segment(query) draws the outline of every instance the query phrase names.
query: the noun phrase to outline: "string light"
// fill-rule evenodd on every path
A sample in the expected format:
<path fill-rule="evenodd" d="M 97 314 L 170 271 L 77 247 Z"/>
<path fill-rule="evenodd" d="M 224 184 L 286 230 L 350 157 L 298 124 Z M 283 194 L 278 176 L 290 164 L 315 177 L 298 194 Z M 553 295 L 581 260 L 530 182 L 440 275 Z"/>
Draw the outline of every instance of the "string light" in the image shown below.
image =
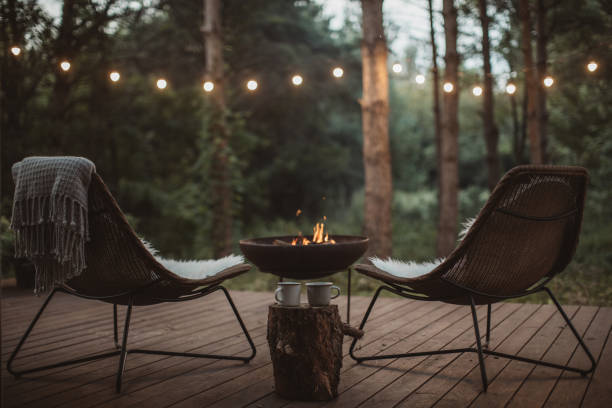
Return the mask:
<path fill-rule="evenodd" d="M 597 70 L 598 66 L 598 64 L 594 61 L 592 61 L 587 64 L 587 69 L 589 72 L 593 72 Z"/>
<path fill-rule="evenodd" d="M 506 87 L 506 91 L 509 95 L 513 95 L 516 91 L 517 90 L 516 86 L 512 83 L 508 83 Z"/>
<path fill-rule="evenodd" d="M 12 48 L 11 46 L 11 53 L 15 56 L 19 56 L 21 53 L 21 48 L 17 46 L 13 46 Z"/>
<path fill-rule="evenodd" d="M 249 80 L 246 85 L 248 90 L 253 91 L 254 91 L 258 88 L 258 84 L 257 81 L 253 80 Z"/>
<path fill-rule="evenodd" d="M 161 78 L 156 81 L 156 85 L 158 89 L 163 90 L 167 87 L 167 82 L 165 79 Z"/>
<path fill-rule="evenodd" d="M 544 86 L 549 87 L 551 87 L 554 83 L 554 79 L 550 76 L 548 76 L 544 78 L 543 82 Z"/>
<path fill-rule="evenodd" d="M 473 95 L 476 96 L 481 96 L 483 92 L 483 91 L 482 87 L 478 86 L 475 86 L 472 90 Z"/>
<path fill-rule="evenodd" d="M 203 84 L 203 90 L 206 92 L 212 92 L 214 88 L 214 83 L 210 81 L 205 81 Z"/>
<path fill-rule="evenodd" d="M 119 81 L 120 77 L 120 76 L 119 72 L 115 71 L 111 71 L 113 72 L 110 72 L 109 77 L 112 82 L 116 82 Z"/>
<path fill-rule="evenodd" d="M 403 68 L 401 64 L 399 63 L 394 63 L 392 66 L 392 68 L 393 72 L 397 73 L 401 73 Z"/>
<path fill-rule="evenodd" d="M 454 89 L 454 85 L 452 83 L 448 82 L 445 82 L 443 86 L 443 90 L 447 93 L 451 93 Z"/>
<path fill-rule="evenodd" d="M 332 72 L 332 73 L 334 77 L 339 78 L 343 77 L 344 71 L 341 67 L 335 67 Z"/>
<path fill-rule="evenodd" d="M 425 76 L 421 74 L 420 74 L 415 77 L 416 84 L 424 84 L 425 82 Z"/>
<path fill-rule="evenodd" d="M 292 78 L 292 82 L 295 86 L 299 86 L 303 83 L 303 79 L 302 76 L 298 75 L 294 75 Z"/>
<path fill-rule="evenodd" d="M 64 71 L 66 72 L 70 70 L 71 66 L 70 62 L 66 60 L 65 60 L 60 63 L 60 68 Z"/>

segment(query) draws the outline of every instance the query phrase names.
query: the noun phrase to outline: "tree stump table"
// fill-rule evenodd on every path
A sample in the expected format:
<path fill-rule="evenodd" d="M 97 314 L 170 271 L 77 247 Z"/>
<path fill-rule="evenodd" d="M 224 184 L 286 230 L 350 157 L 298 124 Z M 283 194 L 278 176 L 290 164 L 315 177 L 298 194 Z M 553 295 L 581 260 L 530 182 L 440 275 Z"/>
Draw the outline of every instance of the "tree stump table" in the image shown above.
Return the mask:
<path fill-rule="evenodd" d="M 280 396 L 290 399 L 313 401 L 325 401 L 337 397 L 342 361 L 342 346 L 344 334 L 361 338 L 362 332 L 342 323 L 338 311 L 337 304 L 320 307 L 313 307 L 304 304 L 297 307 L 288 307 L 275 304 L 269 306 L 267 337 L 274 369 L 275 389 Z"/>

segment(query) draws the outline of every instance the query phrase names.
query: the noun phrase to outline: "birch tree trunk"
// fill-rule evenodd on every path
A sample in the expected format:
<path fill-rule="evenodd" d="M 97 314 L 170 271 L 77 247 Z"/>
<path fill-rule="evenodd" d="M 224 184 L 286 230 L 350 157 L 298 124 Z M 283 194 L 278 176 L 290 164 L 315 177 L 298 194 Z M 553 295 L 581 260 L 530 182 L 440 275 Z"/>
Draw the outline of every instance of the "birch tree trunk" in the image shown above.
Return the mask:
<path fill-rule="evenodd" d="M 440 170 L 441 184 L 439 210 L 437 245 L 437 256 L 444 256 L 451 252 L 456 245 L 458 209 L 458 113 L 459 91 L 458 76 L 459 56 L 457 50 L 457 11 L 452 0 L 443 0 L 443 7 L 446 51 L 445 56 L 446 64 L 444 78 L 444 82 L 449 82 L 453 84 L 454 88 L 452 92 L 443 94 L 443 103 L 441 137 L 441 157 Z"/>
<path fill-rule="evenodd" d="M 383 27 L 382 0 L 362 0 L 363 41 L 361 47 L 363 71 L 363 96 L 361 101 L 363 134 L 363 154 L 365 177 L 364 231 L 370 240 L 367 255 L 376 255 L 380 257 L 386 257 L 391 255 L 392 246 L 391 215 L 392 193 L 391 160 L 388 130 L 389 100 L 388 93 L 387 48 Z"/>
<path fill-rule="evenodd" d="M 491 72 L 490 53 L 489 30 L 489 18 L 487 14 L 487 0 L 479 0 L 479 9 L 482 31 L 482 45 L 483 61 L 484 79 L 483 112 L 483 127 L 486 150 L 486 159 L 488 174 L 488 185 L 490 192 L 495 188 L 500 176 L 500 169 L 498 149 L 498 140 L 499 138 L 498 129 L 495 123 L 494 112 L 493 80 Z"/>
<path fill-rule="evenodd" d="M 525 91 L 527 95 L 527 113 L 526 117 L 527 125 L 527 136 L 529 141 L 530 161 L 533 164 L 540 164 L 543 162 L 542 157 L 541 140 L 537 114 L 538 92 L 538 85 L 537 74 L 534 66 L 531 39 L 531 22 L 529 6 L 529 0 L 519 0 L 519 17 L 521 24 L 521 35 L 522 47 L 525 69 L 524 67 L 525 79 Z"/>
<path fill-rule="evenodd" d="M 432 49 L 432 81 L 433 103 L 434 129 L 434 134 L 436 150 L 437 185 L 438 189 L 438 202 L 440 199 L 441 182 L 440 177 L 441 160 L 440 149 L 441 127 L 441 121 L 439 79 L 439 71 L 437 62 L 438 54 L 435 38 L 434 19 L 432 0 L 428 0 L 429 17 L 430 27 L 430 38 Z"/>
<path fill-rule="evenodd" d="M 204 22 L 202 30 L 204 36 L 206 64 L 205 75 L 206 80 L 213 81 L 214 89 L 210 94 L 213 110 L 208 130 L 212 141 L 212 153 L 211 180 L 214 195 L 212 206 L 213 213 L 212 222 L 213 256 L 217 258 L 230 254 L 232 247 L 232 193 L 229 163 L 229 134 L 225 120 L 226 108 L 224 93 L 223 50 L 222 33 L 221 0 L 204 0 Z"/>
<path fill-rule="evenodd" d="M 542 158 L 542 162 L 545 163 L 549 162 L 547 153 L 548 147 L 548 143 L 547 126 L 548 122 L 547 101 L 547 97 L 546 90 L 543 85 L 543 81 L 547 74 L 547 44 L 548 40 L 546 20 L 547 9 L 543 0 L 537 0 L 536 21 L 537 40 L 536 44 L 537 66 L 537 78 L 538 83 L 537 90 L 537 117 L 540 135 L 540 141 Z"/>

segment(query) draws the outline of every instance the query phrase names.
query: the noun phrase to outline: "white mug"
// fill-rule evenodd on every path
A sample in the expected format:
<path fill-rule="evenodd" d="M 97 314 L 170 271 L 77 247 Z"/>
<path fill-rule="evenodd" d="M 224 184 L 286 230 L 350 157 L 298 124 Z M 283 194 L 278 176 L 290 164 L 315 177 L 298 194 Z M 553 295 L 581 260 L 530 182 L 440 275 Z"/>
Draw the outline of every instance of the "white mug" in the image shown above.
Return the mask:
<path fill-rule="evenodd" d="M 340 288 L 332 284 L 332 282 L 311 282 L 306 284 L 307 290 L 308 301 L 311 306 L 324 306 L 329 305 L 331 299 L 337 298 L 340 294 Z M 332 289 L 336 289 L 336 293 L 332 297 L 331 293 Z"/>
<path fill-rule="evenodd" d="M 297 282 L 279 282 L 278 287 L 275 291 L 275 299 L 280 305 L 285 306 L 300 306 L 300 296 L 301 284 Z"/>

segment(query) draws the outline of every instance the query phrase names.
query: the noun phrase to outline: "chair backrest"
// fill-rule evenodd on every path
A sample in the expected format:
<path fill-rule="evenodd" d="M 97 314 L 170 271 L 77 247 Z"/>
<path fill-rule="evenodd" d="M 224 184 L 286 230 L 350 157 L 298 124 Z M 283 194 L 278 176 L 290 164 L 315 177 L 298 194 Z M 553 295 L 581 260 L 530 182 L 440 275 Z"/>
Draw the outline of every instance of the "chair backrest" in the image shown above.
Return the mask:
<path fill-rule="evenodd" d="M 451 267 L 442 275 L 448 281 L 477 291 L 498 296 L 511 296 L 520 294 L 544 278 L 553 276 L 563 270 L 571 260 L 576 250 L 582 220 L 588 173 L 584 168 L 559 166 L 518 166 L 507 173 L 497 185 L 465 238 L 448 258 Z"/>
<path fill-rule="evenodd" d="M 89 191 L 89 219 L 90 241 L 86 243 L 85 248 L 87 267 L 79 276 L 70 280 L 67 285 L 81 294 L 94 297 L 112 296 L 147 286 L 162 277 L 167 277 L 167 271 L 161 266 L 144 246 L 129 224 L 110 192 L 98 174 L 93 173 Z"/>

